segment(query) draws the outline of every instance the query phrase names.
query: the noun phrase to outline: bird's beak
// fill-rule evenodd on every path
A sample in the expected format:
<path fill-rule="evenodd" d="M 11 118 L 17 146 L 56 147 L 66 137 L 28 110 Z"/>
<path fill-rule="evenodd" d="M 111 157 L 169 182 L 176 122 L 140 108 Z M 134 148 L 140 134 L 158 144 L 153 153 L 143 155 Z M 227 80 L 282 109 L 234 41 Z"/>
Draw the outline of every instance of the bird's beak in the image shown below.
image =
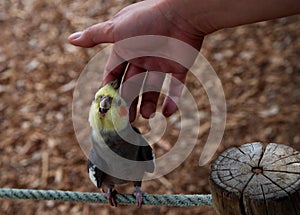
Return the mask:
<path fill-rule="evenodd" d="M 100 113 L 104 114 L 110 109 L 111 105 L 111 98 L 108 96 L 103 96 L 100 101 L 99 109 Z"/>
<path fill-rule="evenodd" d="M 111 98 L 107 96 L 103 96 L 100 101 L 100 108 L 105 109 L 109 109 L 111 104 Z"/>

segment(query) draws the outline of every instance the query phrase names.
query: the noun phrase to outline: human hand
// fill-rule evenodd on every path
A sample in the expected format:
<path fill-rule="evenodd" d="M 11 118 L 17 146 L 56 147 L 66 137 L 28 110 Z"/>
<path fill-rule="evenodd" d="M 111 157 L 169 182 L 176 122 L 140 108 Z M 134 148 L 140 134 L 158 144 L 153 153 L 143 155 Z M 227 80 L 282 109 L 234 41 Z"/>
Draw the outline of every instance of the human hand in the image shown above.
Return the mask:
<path fill-rule="evenodd" d="M 106 65 L 103 86 L 112 80 L 119 79 L 124 75 L 123 82 L 128 80 L 130 84 L 123 85 L 122 96 L 128 100 L 132 100 L 130 107 L 130 122 L 135 121 L 138 99 L 129 98 L 132 95 L 137 95 L 142 87 L 145 94 L 143 92 L 140 110 L 141 115 L 145 118 L 149 118 L 155 112 L 160 92 L 164 79 L 157 71 L 164 73 L 171 73 L 172 77 L 179 81 L 171 81 L 169 87 L 168 94 L 163 103 L 162 110 L 163 114 L 167 117 L 173 114 L 177 109 L 176 102 L 178 102 L 182 89 L 182 85 L 185 81 L 188 69 L 176 62 L 162 58 L 154 57 L 148 57 L 142 54 L 144 49 L 150 49 L 154 47 L 147 47 L 147 43 L 142 45 L 142 50 L 140 45 L 128 45 L 125 49 L 118 50 L 114 47 Z M 174 38 L 183 41 L 198 50 L 200 50 L 203 39 L 203 34 L 198 31 L 188 22 L 173 11 L 168 10 L 168 5 L 160 3 L 162 1 L 149 0 L 133 4 L 123 9 L 111 19 L 105 22 L 99 23 L 88 28 L 82 32 L 73 33 L 68 40 L 74 45 L 88 48 L 103 43 L 115 43 L 124 39 L 142 35 L 159 35 Z M 141 53 L 140 57 L 125 62 L 122 53 Z M 143 86 L 143 80 L 131 81 L 135 83 L 130 83 L 130 79 L 139 74 L 147 72 Z M 169 47 L 165 44 L 159 44 L 160 47 L 164 46 L 172 52 L 172 47 Z M 147 93 L 147 89 L 155 89 L 155 92 L 151 90 Z M 124 72 L 128 63 L 128 67 L 126 73 Z M 118 61 L 123 63 L 118 65 Z"/>

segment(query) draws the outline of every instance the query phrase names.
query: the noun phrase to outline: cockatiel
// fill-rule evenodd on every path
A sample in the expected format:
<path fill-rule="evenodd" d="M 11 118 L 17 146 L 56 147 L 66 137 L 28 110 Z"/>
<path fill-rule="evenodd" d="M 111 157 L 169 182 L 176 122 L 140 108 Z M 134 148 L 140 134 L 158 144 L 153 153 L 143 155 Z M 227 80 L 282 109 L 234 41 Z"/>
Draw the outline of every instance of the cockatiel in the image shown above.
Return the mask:
<path fill-rule="evenodd" d="M 143 194 L 141 188 L 142 179 L 145 172 L 153 172 L 155 167 L 154 162 L 155 158 L 152 148 L 142 136 L 137 128 L 133 127 L 129 122 L 128 106 L 118 93 L 119 81 L 117 80 L 106 85 L 98 90 L 92 103 L 89 114 L 89 122 L 92 129 L 91 137 L 92 143 L 92 148 L 89 155 L 88 162 L 88 169 L 89 177 L 94 184 L 100 189 L 102 184 L 107 185 L 107 191 L 106 195 L 111 206 L 117 206 L 114 195 L 113 189 L 115 184 L 121 184 L 133 181 L 135 187 L 136 205 L 141 208 Z"/>

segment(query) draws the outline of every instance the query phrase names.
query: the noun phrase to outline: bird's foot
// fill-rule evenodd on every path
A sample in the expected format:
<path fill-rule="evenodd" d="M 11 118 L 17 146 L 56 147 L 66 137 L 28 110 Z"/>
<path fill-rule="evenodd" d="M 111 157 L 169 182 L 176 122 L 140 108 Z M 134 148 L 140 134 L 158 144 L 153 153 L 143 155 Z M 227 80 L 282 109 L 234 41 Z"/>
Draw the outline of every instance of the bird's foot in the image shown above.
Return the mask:
<path fill-rule="evenodd" d="M 117 203 L 115 197 L 115 196 L 117 193 L 118 192 L 112 189 L 114 188 L 109 187 L 106 193 L 104 191 L 102 188 L 100 189 L 101 193 L 105 194 L 106 198 L 107 196 L 108 201 L 111 206 L 117 207 Z"/>
<path fill-rule="evenodd" d="M 141 208 L 143 195 L 144 194 L 141 190 L 141 187 L 140 186 L 136 186 L 136 190 L 135 190 L 134 194 L 136 198 L 136 204 L 138 208 Z"/>

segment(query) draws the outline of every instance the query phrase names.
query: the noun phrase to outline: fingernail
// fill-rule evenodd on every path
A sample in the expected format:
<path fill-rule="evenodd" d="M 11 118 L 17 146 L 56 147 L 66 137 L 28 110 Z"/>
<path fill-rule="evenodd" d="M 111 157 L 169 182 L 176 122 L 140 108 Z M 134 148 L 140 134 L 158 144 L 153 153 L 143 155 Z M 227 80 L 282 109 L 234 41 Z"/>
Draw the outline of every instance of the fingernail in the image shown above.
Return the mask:
<path fill-rule="evenodd" d="M 167 117 L 171 116 L 172 114 L 166 109 L 165 109 L 162 111 L 164 116 Z"/>
<path fill-rule="evenodd" d="M 76 32 L 72 34 L 67 38 L 70 40 L 74 40 L 78 38 L 82 35 L 82 32 Z"/>
<path fill-rule="evenodd" d="M 145 103 L 147 104 L 143 105 L 141 112 L 141 113 L 144 118 L 148 119 L 152 116 L 151 115 L 155 116 L 153 115 L 155 112 L 156 108 L 155 104 L 151 103 Z"/>
<path fill-rule="evenodd" d="M 163 114 L 165 117 L 169 117 L 174 113 L 175 113 L 177 109 L 177 105 L 176 104 L 172 102 L 173 103 L 167 103 L 163 104 L 163 108 L 162 110 Z"/>

